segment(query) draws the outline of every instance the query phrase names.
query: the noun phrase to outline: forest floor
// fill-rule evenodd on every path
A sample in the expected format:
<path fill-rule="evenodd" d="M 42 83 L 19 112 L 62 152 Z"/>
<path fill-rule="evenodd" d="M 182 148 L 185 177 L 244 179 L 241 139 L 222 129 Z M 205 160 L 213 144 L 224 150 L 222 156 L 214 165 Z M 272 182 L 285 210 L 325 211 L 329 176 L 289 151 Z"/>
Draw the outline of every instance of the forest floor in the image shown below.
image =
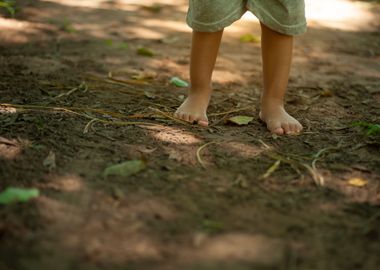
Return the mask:
<path fill-rule="evenodd" d="M 313 5 L 307 34 L 297 37 L 286 108 L 304 124 L 304 132 L 298 136 L 272 136 L 257 118 L 261 84 L 260 43 L 242 42 L 239 37 L 248 34 L 260 35 L 259 23 L 249 15 L 226 30 L 214 76 L 214 93 L 209 111 L 210 127 L 204 128 L 175 120 L 171 116 L 186 94 L 186 89 L 169 84 L 171 77 L 176 76 L 188 81 L 189 50 L 191 31 L 185 24 L 187 1 L 117 1 L 31 0 L 19 2 L 14 19 L 3 11 L 0 24 L 0 192 L 9 187 L 37 188 L 41 193 L 38 197 L 25 203 L 0 205 L 0 270 L 69 269 L 182 269 L 187 270 L 226 269 L 234 270 L 257 269 L 296 269 L 309 270 L 346 269 L 377 269 L 380 264 L 380 144 L 378 132 L 380 119 L 380 34 L 378 26 L 379 3 L 342 0 L 306 2 Z M 141 167 L 129 176 L 105 175 L 105 168 L 128 161 L 134 161 Z M 236 126 L 227 119 L 240 115 L 254 117 L 248 125 Z"/>

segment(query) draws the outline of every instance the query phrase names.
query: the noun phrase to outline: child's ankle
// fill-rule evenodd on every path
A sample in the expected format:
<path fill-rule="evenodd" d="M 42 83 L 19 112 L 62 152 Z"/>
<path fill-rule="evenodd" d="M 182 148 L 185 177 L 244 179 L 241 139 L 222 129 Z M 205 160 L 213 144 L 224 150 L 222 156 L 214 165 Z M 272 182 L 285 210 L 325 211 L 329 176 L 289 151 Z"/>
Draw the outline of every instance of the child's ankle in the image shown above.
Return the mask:
<path fill-rule="evenodd" d="M 263 95 L 261 98 L 261 108 L 274 107 L 284 107 L 284 102 L 283 98 L 276 97 L 272 96 L 267 96 Z"/>
<path fill-rule="evenodd" d="M 212 88 L 210 87 L 190 87 L 189 90 L 189 95 L 200 95 L 211 94 L 212 90 Z"/>

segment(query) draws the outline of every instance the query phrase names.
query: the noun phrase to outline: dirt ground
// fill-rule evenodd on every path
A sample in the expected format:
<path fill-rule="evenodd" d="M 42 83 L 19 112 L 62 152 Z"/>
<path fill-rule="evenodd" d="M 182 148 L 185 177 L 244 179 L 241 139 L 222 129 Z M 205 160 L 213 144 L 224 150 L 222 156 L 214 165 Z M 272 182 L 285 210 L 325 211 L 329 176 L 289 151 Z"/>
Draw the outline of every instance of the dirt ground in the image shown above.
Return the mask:
<path fill-rule="evenodd" d="M 18 2 L 14 19 L 2 9 L 0 22 L 0 191 L 10 186 L 39 188 L 41 196 L 28 202 L 0 206 L 0 270 L 69 269 L 135 269 L 234 270 L 257 269 L 295 269 L 310 270 L 347 269 L 377 269 L 380 264 L 380 134 L 368 135 L 366 129 L 356 124 L 380 124 L 380 56 L 379 3 L 346 0 L 320 1 L 320 18 L 315 5 L 311 10 L 308 33 L 297 38 L 287 101 L 287 109 L 298 118 L 305 128 L 301 136 L 273 137 L 257 118 L 261 84 L 260 43 L 241 42 L 240 37 L 250 33 L 260 36 L 259 23 L 249 15 L 226 30 L 214 77 L 214 95 L 208 112 L 211 126 L 204 128 L 177 121 L 170 116 L 185 97 L 186 89 L 169 84 L 170 78 L 175 76 L 188 80 L 190 30 L 185 23 L 187 1 L 171 1 L 31 0 Z M 147 167 L 132 176 L 102 176 L 106 167 L 130 160 L 142 160 Z M 238 115 L 251 116 L 255 119 L 247 125 L 237 126 L 228 122 L 229 117 Z M 345 4 L 346 10 L 332 9 L 334 21 L 323 11 L 328 3 Z M 153 56 L 137 54 L 138 48 L 148 48 Z"/>

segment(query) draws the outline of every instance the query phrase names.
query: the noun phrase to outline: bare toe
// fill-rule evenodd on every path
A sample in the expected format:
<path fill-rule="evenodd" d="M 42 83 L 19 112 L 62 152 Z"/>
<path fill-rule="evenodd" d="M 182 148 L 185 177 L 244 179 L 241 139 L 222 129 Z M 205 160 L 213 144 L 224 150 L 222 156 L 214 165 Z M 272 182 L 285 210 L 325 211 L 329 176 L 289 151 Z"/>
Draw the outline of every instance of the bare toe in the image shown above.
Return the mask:
<path fill-rule="evenodd" d="M 284 134 L 284 130 L 281 126 L 279 122 L 274 122 L 276 123 L 271 122 L 268 122 L 267 127 L 271 132 L 275 134 L 280 135 Z"/>
<path fill-rule="evenodd" d="M 190 116 L 188 114 L 184 114 L 183 116 L 183 120 L 185 120 L 185 121 L 189 122 Z"/>
<path fill-rule="evenodd" d="M 298 129 L 297 124 L 293 123 L 294 124 L 289 124 L 290 128 L 290 132 L 293 133 L 298 133 Z"/>
<path fill-rule="evenodd" d="M 285 134 L 287 134 L 292 133 L 291 126 L 289 123 L 284 123 L 281 125 L 283 129 Z"/>
<path fill-rule="evenodd" d="M 184 116 L 183 118 L 184 115 L 181 113 L 176 113 L 175 115 L 178 119 L 183 120 L 184 120 Z"/>
<path fill-rule="evenodd" d="M 198 119 L 197 124 L 201 126 L 206 126 L 204 127 L 208 126 L 209 122 L 208 124 L 208 121 L 203 120 L 199 120 Z"/>
<path fill-rule="evenodd" d="M 197 122 L 197 118 L 195 116 L 191 115 L 189 117 L 189 122 L 192 123 Z"/>
<path fill-rule="evenodd" d="M 301 132 L 303 130 L 303 126 L 302 125 L 298 123 L 297 126 L 297 132 Z"/>

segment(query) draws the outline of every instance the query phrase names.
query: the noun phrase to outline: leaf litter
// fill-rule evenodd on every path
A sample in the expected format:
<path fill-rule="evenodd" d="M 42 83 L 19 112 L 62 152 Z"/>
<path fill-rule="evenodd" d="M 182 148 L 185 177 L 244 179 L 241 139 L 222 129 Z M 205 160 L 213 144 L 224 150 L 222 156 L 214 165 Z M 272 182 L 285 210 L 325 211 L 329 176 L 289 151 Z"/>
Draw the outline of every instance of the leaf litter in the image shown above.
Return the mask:
<path fill-rule="evenodd" d="M 8 188 L 1 192 L 0 193 L 0 204 L 9 204 L 17 202 L 26 202 L 30 200 L 39 196 L 39 190 L 35 188 L 26 188 L 8 187 Z"/>
<path fill-rule="evenodd" d="M 146 161 L 144 160 L 130 160 L 119 164 L 112 165 L 106 168 L 103 172 L 103 177 L 112 176 L 118 176 L 127 177 L 136 174 L 146 168 Z"/>

